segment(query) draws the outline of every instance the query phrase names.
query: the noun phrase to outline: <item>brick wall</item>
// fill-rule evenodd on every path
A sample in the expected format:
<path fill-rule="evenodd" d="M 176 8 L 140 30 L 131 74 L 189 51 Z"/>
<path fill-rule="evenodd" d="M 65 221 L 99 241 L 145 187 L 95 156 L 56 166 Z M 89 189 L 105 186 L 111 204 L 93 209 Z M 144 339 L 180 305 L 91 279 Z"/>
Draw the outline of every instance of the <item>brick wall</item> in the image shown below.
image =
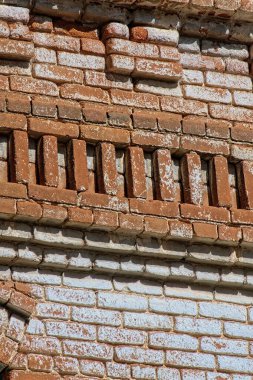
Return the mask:
<path fill-rule="evenodd" d="M 252 349 L 253 300 L 252 261 L 253 233 L 253 97 L 252 93 L 253 51 L 252 27 L 253 17 L 253 1 L 241 0 L 92 1 L 74 0 L 0 0 L 0 306 L 0 371 L 10 380 L 152 379 L 157 380 L 249 380 L 253 378 Z"/>

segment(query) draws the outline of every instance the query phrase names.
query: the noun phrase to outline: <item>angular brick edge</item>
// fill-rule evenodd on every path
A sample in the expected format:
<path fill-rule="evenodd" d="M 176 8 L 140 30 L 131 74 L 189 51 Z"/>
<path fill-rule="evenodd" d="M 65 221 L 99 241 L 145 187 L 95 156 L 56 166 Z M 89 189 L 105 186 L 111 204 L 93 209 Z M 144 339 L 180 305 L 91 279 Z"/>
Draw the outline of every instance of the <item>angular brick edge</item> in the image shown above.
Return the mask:
<path fill-rule="evenodd" d="M 18 351 L 19 345 L 21 342 L 29 319 L 35 309 L 36 303 L 31 294 L 31 288 L 28 284 L 14 283 L 12 281 L 2 282 L 0 284 L 0 304 L 8 318 L 7 326 L 6 324 L 4 331 L 0 337 L 0 372 L 10 365 L 12 361 L 15 357 Z"/>

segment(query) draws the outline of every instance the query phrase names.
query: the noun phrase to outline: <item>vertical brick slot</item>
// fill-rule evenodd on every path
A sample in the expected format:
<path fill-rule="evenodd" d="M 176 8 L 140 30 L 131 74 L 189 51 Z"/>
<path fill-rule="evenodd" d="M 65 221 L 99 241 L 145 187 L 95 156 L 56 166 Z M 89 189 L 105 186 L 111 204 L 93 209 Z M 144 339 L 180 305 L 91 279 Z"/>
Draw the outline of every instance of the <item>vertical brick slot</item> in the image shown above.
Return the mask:
<path fill-rule="evenodd" d="M 211 160 L 210 177 L 211 184 L 212 204 L 218 207 L 231 207 L 231 200 L 229 180 L 229 176 L 227 159 L 222 156 L 216 156 Z"/>
<path fill-rule="evenodd" d="M 126 154 L 126 175 L 127 191 L 128 197 L 135 198 L 147 198 L 146 181 L 145 170 L 144 153 L 142 148 L 138 147 L 128 147 Z"/>
<path fill-rule="evenodd" d="M 181 162 L 181 166 L 182 182 L 184 194 L 184 202 L 196 205 L 201 205 L 203 202 L 202 174 L 201 173 L 201 160 L 198 154 L 192 153 L 188 153 L 182 158 Z"/>
<path fill-rule="evenodd" d="M 154 162 L 154 171 L 155 187 L 156 199 L 168 201 L 175 201 L 175 193 L 174 184 L 173 171 L 171 155 L 169 149 L 160 149 L 155 151 L 153 156 Z"/>
<path fill-rule="evenodd" d="M 0 182 L 8 182 L 9 178 L 9 174 L 8 155 L 8 136 L 6 135 L 0 135 Z"/>
<path fill-rule="evenodd" d="M 233 208 L 239 208 L 239 198 L 238 183 L 236 169 L 236 164 L 233 164 L 229 163 L 228 166 L 229 176 L 230 194 L 231 200 L 231 204 Z"/>
<path fill-rule="evenodd" d="M 84 191 L 88 189 L 89 185 L 89 176 L 87 164 L 87 155 L 86 142 L 82 140 L 78 140 L 74 139 L 74 140 L 70 141 L 68 145 L 68 152 L 67 150 L 68 160 L 67 170 L 68 174 L 68 182 L 69 188 L 75 190 L 80 191 Z"/>
<path fill-rule="evenodd" d="M 9 161 L 10 163 L 10 178 L 11 182 L 22 183 L 28 183 L 29 179 L 29 166 L 28 139 L 27 132 L 15 130 L 12 134 L 9 141 L 10 147 Z"/>
<path fill-rule="evenodd" d="M 145 172 L 145 177 L 147 194 L 146 198 L 151 200 L 155 199 L 155 191 L 154 174 L 153 161 L 153 157 L 152 153 L 148 152 L 144 152 L 144 156 Z"/>
<path fill-rule="evenodd" d="M 253 181 L 253 162 L 249 161 L 243 161 L 237 164 L 238 188 L 239 192 L 240 208 L 245 209 L 253 209 L 253 185 L 252 187 Z"/>
<path fill-rule="evenodd" d="M 120 197 L 124 197 L 125 195 L 125 186 L 126 188 L 125 179 L 125 153 L 123 149 L 116 149 L 116 164 L 117 170 L 118 176 L 117 174 L 118 184 L 118 191 L 117 195 Z"/>
<path fill-rule="evenodd" d="M 207 206 L 212 204 L 211 194 L 210 183 L 210 178 L 209 180 L 210 174 L 210 161 L 201 159 L 201 170 L 202 190 L 202 204 Z"/>
<path fill-rule="evenodd" d="M 41 185 L 56 187 L 58 186 L 58 149 L 57 138 L 54 136 L 47 136 L 47 135 L 40 138 L 38 145 L 37 155 L 38 159 L 38 166 L 39 180 Z"/>
<path fill-rule="evenodd" d="M 58 188 L 65 189 L 68 187 L 67 176 L 67 151 L 66 144 L 64 143 L 58 143 Z"/>
<path fill-rule="evenodd" d="M 97 176 L 98 190 L 100 193 L 104 193 L 110 195 L 117 195 L 118 189 L 117 175 L 116 162 L 116 155 L 115 146 L 110 143 L 101 143 L 96 147 L 97 159 Z"/>
<path fill-rule="evenodd" d="M 86 147 L 87 158 L 88 178 L 88 187 L 87 191 L 93 193 L 98 192 L 97 186 L 97 182 L 96 180 L 97 176 L 96 169 L 97 169 L 96 160 L 95 146 L 91 145 L 92 144 L 87 144 Z"/>

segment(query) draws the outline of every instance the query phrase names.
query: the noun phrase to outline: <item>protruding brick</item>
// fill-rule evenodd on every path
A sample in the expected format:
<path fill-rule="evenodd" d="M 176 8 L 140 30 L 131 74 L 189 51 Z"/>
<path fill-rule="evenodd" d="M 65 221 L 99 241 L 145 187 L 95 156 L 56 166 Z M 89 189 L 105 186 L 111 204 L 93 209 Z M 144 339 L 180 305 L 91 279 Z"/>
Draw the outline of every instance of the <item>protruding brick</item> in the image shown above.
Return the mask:
<path fill-rule="evenodd" d="M 147 194 L 146 185 L 145 171 L 144 154 L 142 148 L 138 147 L 129 147 L 127 151 L 126 163 L 127 163 L 126 169 L 127 191 L 129 197 L 138 198 L 146 198 Z"/>
<path fill-rule="evenodd" d="M 45 135 L 40 139 L 38 147 L 39 155 L 38 153 L 39 163 L 39 169 L 40 183 L 41 185 L 57 187 L 58 185 L 58 151 L 57 138 L 54 136 L 49 136 Z"/>
<path fill-rule="evenodd" d="M 27 183 L 29 180 L 29 170 L 28 163 L 29 165 L 28 148 L 28 137 L 26 132 L 15 130 L 17 131 L 13 131 L 11 138 L 11 157 L 10 161 L 11 165 L 11 181 L 19 183 Z"/>
<path fill-rule="evenodd" d="M 226 158 L 221 156 L 216 156 L 211 160 L 212 165 L 211 170 L 211 188 L 212 202 L 214 206 L 221 207 L 230 207 L 231 205 L 230 189 L 229 182 L 228 164 Z"/>
<path fill-rule="evenodd" d="M 241 161 L 237 166 L 238 184 L 239 190 L 240 204 L 241 208 L 252 209 L 253 209 L 253 190 L 252 186 L 253 176 L 253 162 L 251 161 Z"/>
<path fill-rule="evenodd" d="M 167 201 L 174 201 L 175 197 L 174 181 L 172 163 L 170 151 L 165 149 L 157 149 L 154 154 L 154 170 L 156 186 L 156 195 L 157 199 Z"/>
<path fill-rule="evenodd" d="M 88 177 L 87 158 L 86 145 L 85 141 L 73 139 L 69 142 L 68 147 L 68 156 L 69 162 L 68 167 L 68 182 L 71 189 L 79 191 L 83 191 L 88 189 L 89 187 Z"/>
<path fill-rule="evenodd" d="M 200 156 L 194 153 L 189 153 L 184 156 L 181 162 L 182 172 L 183 187 L 184 197 L 184 203 L 190 203 L 196 205 L 201 205 L 203 201 L 202 196 L 202 188 L 201 165 Z"/>
<path fill-rule="evenodd" d="M 110 195 L 117 195 L 118 191 L 117 181 L 118 177 L 116 167 L 116 153 L 114 145 L 109 143 L 103 142 L 98 145 L 97 150 L 97 164 L 98 180 L 98 184 L 99 192 L 104 193 Z"/>

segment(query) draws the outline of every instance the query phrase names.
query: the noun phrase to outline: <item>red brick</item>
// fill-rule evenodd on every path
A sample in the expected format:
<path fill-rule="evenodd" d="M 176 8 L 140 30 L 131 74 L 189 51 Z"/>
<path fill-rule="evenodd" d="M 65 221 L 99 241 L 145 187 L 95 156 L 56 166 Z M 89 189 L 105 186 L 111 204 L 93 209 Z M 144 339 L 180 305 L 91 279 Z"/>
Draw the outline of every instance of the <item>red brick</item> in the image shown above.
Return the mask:
<path fill-rule="evenodd" d="M 33 115 L 37 116 L 52 117 L 56 117 L 57 113 L 56 102 L 56 100 L 42 96 L 37 96 L 33 98 L 32 103 L 32 111 Z"/>
<path fill-rule="evenodd" d="M 93 207 L 106 209 L 124 212 L 128 212 L 129 210 L 128 200 L 125 198 L 119 198 L 114 196 L 110 196 L 106 194 L 93 193 L 83 192 L 81 195 L 81 206 L 88 207 Z"/>
<path fill-rule="evenodd" d="M 39 176 L 40 184 L 42 185 L 56 187 L 58 186 L 59 179 L 58 168 L 58 147 L 57 138 L 54 136 L 49 136 L 45 135 L 40 138 L 38 145 L 38 162 Z"/>
<path fill-rule="evenodd" d="M 94 210 L 93 215 L 93 223 L 92 227 L 96 229 L 100 229 L 108 231 L 112 231 L 118 228 L 118 213 L 114 211 L 108 211 Z"/>
<path fill-rule="evenodd" d="M 28 368 L 36 371 L 51 371 L 53 368 L 53 359 L 49 356 L 35 354 L 31 354 L 29 355 L 28 356 Z"/>
<path fill-rule="evenodd" d="M 30 297 L 22 293 L 17 291 L 13 291 L 11 295 L 10 299 L 7 305 L 10 308 L 14 310 L 19 313 L 23 314 L 27 316 L 30 316 L 34 310 L 36 303 L 36 301 Z"/>
<path fill-rule="evenodd" d="M 3 336 L 1 336 L 0 341 L 0 362 L 5 365 L 8 365 L 14 357 L 17 352 L 18 348 L 18 343 L 17 343 L 10 339 Z"/>
<path fill-rule="evenodd" d="M 181 204 L 180 206 L 181 210 L 181 216 L 184 218 L 190 219 L 205 220 L 211 222 L 229 222 L 230 220 L 230 214 L 228 210 L 223 208 L 214 207 L 210 206 L 185 204 Z"/>
<path fill-rule="evenodd" d="M 9 40 L 4 38 L 0 38 L 0 57 L 3 58 L 13 60 L 11 59 L 25 60 L 29 60 L 33 57 L 34 53 L 34 47 L 33 43 L 24 41 L 19 41 Z"/>
<path fill-rule="evenodd" d="M 42 135 L 46 134 L 55 136 L 64 139 L 64 140 L 72 138 L 77 138 L 79 135 L 79 130 L 78 125 L 70 123 L 62 123 L 57 121 L 41 119 L 37 118 L 31 118 L 29 121 L 29 131 L 30 131 L 32 135 Z"/>
<path fill-rule="evenodd" d="M 29 114 L 31 111 L 31 101 L 29 96 L 24 94 L 19 94 L 11 93 L 13 94 L 7 96 L 7 110 L 11 112 L 24 113 Z"/>
<path fill-rule="evenodd" d="M 3 90 L 8 91 L 9 89 L 9 84 L 8 77 L 7 77 L 0 75 L 0 89 Z"/>
<path fill-rule="evenodd" d="M 105 46 L 101 41 L 92 39 L 93 38 L 82 38 L 81 41 L 81 51 L 85 52 L 83 53 L 88 53 L 96 55 L 105 55 Z"/>
<path fill-rule="evenodd" d="M 253 209 L 253 189 L 252 185 L 253 177 L 253 162 L 251 161 L 241 161 L 241 162 L 237 164 L 238 187 L 239 192 L 240 206 L 241 208 L 246 209 Z"/>
<path fill-rule="evenodd" d="M 0 212 L 1 218 L 5 219 L 9 219 L 10 218 L 16 214 L 16 203 L 15 199 L 1 198 L 0 199 Z"/>
<path fill-rule="evenodd" d="M 80 137 L 83 139 L 93 142 L 103 141 L 104 142 L 110 142 L 122 145 L 128 145 L 130 142 L 130 132 L 122 129 L 104 127 L 93 125 L 81 125 L 80 128 Z"/>
<path fill-rule="evenodd" d="M 54 49 L 73 52 L 79 52 L 80 50 L 80 40 L 77 38 L 47 33 L 43 33 L 35 32 L 33 36 L 34 42 L 36 46 L 48 47 Z"/>
<path fill-rule="evenodd" d="M 206 223 L 195 222 L 193 225 L 194 239 L 195 241 L 199 241 L 207 243 L 212 243 L 217 240 L 218 236 L 217 230 L 217 226 L 216 224 Z"/>
<path fill-rule="evenodd" d="M 200 136 L 204 136 L 206 133 L 205 119 L 197 116 L 186 116 L 183 120 L 182 125 L 183 129 L 183 133 L 188 134 L 196 135 Z"/>
<path fill-rule="evenodd" d="M 132 74 L 133 76 L 151 79 L 166 81 L 178 81 L 182 76 L 182 67 L 180 63 L 176 62 L 167 62 L 156 60 L 155 61 L 150 59 L 136 58 L 135 63 L 135 68 Z"/>
<path fill-rule="evenodd" d="M 135 145 L 140 145 L 149 148 L 160 147 L 170 149 L 168 148 L 172 148 L 176 149 L 179 148 L 179 138 L 177 135 L 168 133 L 164 134 L 157 133 L 155 132 L 137 131 L 133 131 L 132 134 L 132 143 Z"/>
<path fill-rule="evenodd" d="M 143 150 L 139 147 L 129 147 L 126 153 L 126 175 L 127 191 L 128 197 L 133 198 L 146 198 L 147 196 L 146 182 L 145 169 L 144 154 Z"/>
<path fill-rule="evenodd" d="M 180 115 L 162 112 L 158 114 L 158 127 L 159 131 L 177 132 L 181 132 L 181 124 L 182 116 Z"/>
<path fill-rule="evenodd" d="M 67 210 L 65 207 L 54 205 L 42 204 L 42 216 L 39 223 L 43 223 L 51 225 L 61 225 L 67 218 Z"/>
<path fill-rule="evenodd" d="M 15 370 L 10 372 L 10 379 L 8 380 L 60 380 L 60 379 L 59 375 L 55 374 L 33 372 L 29 372 L 21 370 Z"/>
<path fill-rule="evenodd" d="M 14 198 L 26 198 L 27 196 L 27 191 L 26 186 L 22 184 L 10 183 L 1 183 L 0 192 L 0 196 Z"/>
<path fill-rule="evenodd" d="M 159 149 L 155 151 L 153 158 L 154 160 L 154 167 L 155 187 L 156 197 L 158 200 L 171 201 L 175 201 L 175 196 L 174 181 L 172 163 L 170 151 L 166 149 Z"/>
<path fill-rule="evenodd" d="M 23 92 L 28 93 L 56 96 L 58 95 L 58 89 L 56 84 L 49 81 L 36 79 L 23 76 L 24 77 L 20 76 L 14 75 L 10 77 L 10 86 L 11 90 Z"/>
<path fill-rule="evenodd" d="M 164 217 L 176 217 L 179 215 L 178 208 L 178 204 L 174 202 L 165 202 L 157 200 L 132 199 L 129 200 L 130 206 L 130 211 L 134 213 L 152 215 Z"/>
<path fill-rule="evenodd" d="M 230 133 L 231 123 L 227 122 L 227 121 L 207 120 L 206 123 L 206 135 L 209 137 L 219 138 L 223 139 L 227 139 L 230 137 Z"/>
<path fill-rule="evenodd" d="M 89 103 L 85 102 L 83 105 L 83 109 L 82 110 L 84 118 L 86 122 L 100 123 L 105 124 L 107 120 L 107 115 L 106 110 L 107 112 L 107 107 L 104 105 L 99 105 L 95 103 Z"/>
<path fill-rule="evenodd" d="M 194 151 L 201 153 L 205 153 L 214 155 L 216 154 L 220 154 L 226 156 L 228 156 L 230 152 L 228 143 L 223 141 L 212 139 L 206 139 L 198 137 L 182 136 L 181 141 L 182 149 L 189 151 L 193 150 Z"/>
<path fill-rule="evenodd" d="M 27 123 L 26 118 L 24 115 L 18 114 L 5 113 L 5 114 L 0 113 L 0 129 L 1 131 L 18 130 L 26 130 L 27 128 Z"/>
<path fill-rule="evenodd" d="M 30 27 L 31 29 L 36 31 L 51 32 L 53 29 L 53 23 L 51 19 L 45 16 L 37 15 L 33 15 L 30 20 Z"/>
<path fill-rule="evenodd" d="M 30 198 L 37 200 L 53 202 L 59 203 L 74 204 L 74 206 L 77 202 L 77 195 L 76 191 L 56 188 L 44 186 L 29 184 L 28 187 L 28 193 Z"/>
<path fill-rule="evenodd" d="M 78 83 L 82 84 L 84 76 L 82 71 L 78 69 L 69 68 L 62 66 L 57 66 L 53 64 L 41 63 L 37 63 L 33 65 L 33 74 L 35 78 L 50 80 L 51 81 L 59 84 L 64 83 Z"/>
<path fill-rule="evenodd" d="M 119 228 L 117 229 L 117 233 L 130 234 L 130 235 L 134 234 L 134 235 L 138 234 L 142 232 L 144 228 L 143 223 L 143 217 L 138 215 L 125 214 L 121 213 L 123 214 L 119 214 Z"/>
<path fill-rule="evenodd" d="M 225 207 L 231 207 L 232 203 L 231 204 L 230 186 L 229 182 L 228 163 L 226 158 L 221 156 L 217 156 L 212 159 L 211 164 L 211 175 L 210 177 L 211 181 L 210 185 L 211 187 L 212 203 L 214 206 Z"/>
<path fill-rule="evenodd" d="M 231 221 L 236 224 L 253 224 L 253 210 L 234 209 L 231 209 Z"/>
<path fill-rule="evenodd" d="M 66 20 L 62 19 L 54 19 L 54 27 L 57 34 L 69 35 L 75 37 L 83 38 L 90 37 L 88 38 L 98 39 L 98 29 L 94 28 L 94 25 L 83 24 L 74 22 L 67 22 Z"/>
<path fill-rule="evenodd" d="M 66 223 L 65 224 L 66 226 L 83 228 L 91 225 L 93 221 L 93 217 L 92 210 L 87 209 L 83 209 L 76 207 L 70 207 L 72 208 L 68 208 L 68 219 Z"/>
<path fill-rule="evenodd" d="M 99 88 L 95 88 L 87 86 L 76 84 L 65 84 L 61 86 L 61 96 L 64 98 L 75 100 L 80 100 L 97 102 L 102 103 L 109 103 L 109 96 L 107 92 L 106 91 Z"/>
<path fill-rule="evenodd" d="M 234 127 L 231 128 L 231 136 L 233 140 L 239 141 L 252 142 L 253 138 L 253 126 L 252 124 L 242 123 L 235 123 Z"/>
<path fill-rule="evenodd" d="M 169 232 L 169 228 L 167 219 L 158 218 L 158 217 L 149 216 L 145 216 L 144 219 L 144 230 L 142 234 L 144 236 L 146 235 L 159 238 L 165 237 L 168 233 Z"/>
<path fill-rule="evenodd" d="M 155 112 L 150 111 L 134 110 L 133 116 L 134 128 L 138 129 L 157 130 L 157 117 Z"/>
<path fill-rule="evenodd" d="M 219 242 L 220 244 L 233 245 L 237 245 L 241 239 L 242 237 L 241 228 L 237 227 L 233 227 L 224 225 L 219 225 L 218 228 Z"/>
<path fill-rule="evenodd" d="M 159 100 L 158 96 L 150 94 L 144 93 L 136 93 L 117 89 L 113 89 L 110 91 L 111 95 L 112 103 L 115 104 L 123 105 L 133 107 L 137 107 L 151 109 L 159 109 Z"/>
<path fill-rule="evenodd" d="M 73 120 L 81 120 L 82 118 L 81 108 L 79 103 L 77 102 L 68 101 L 64 100 L 59 100 L 57 104 L 58 108 L 59 116 L 59 118 Z"/>
<path fill-rule="evenodd" d="M 29 201 L 17 201 L 17 214 L 15 218 L 16 220 L 20 220 L 35 221 L 40 219 L 42 214 L 42 210 L 40 205 L 38 203 Z"/>
<path fill-rule="evenodd" d="M 243 227 L 242 230 L 242 240 L 241 244 L 244 246 L 252 246 L 253 244 L 253 228 L 251 227 Z M 248 211 L 249 214 L 249 212 L 253 213 L 250 211 Z"/>
<path fill-rule="evenodd" d="M 207 115 L 207 104 L 203 102 L 192 100 L 184 99 L 181 97 L 163 96 L 161 99 L 161 107 L 162 111 L 166 111 L 171 112 L 183 114 L 203 115 Z"/>
<path fill-rule="evenodd" d="M 28 138 L 27 133 L 22 131 L 14 130 L 11 136 L 10 143 L 10 175 L 11 181 L 19 183 L 28 183 L 29 179 L 29 168 L 28 145 Z"/>
<path fill-rule="evenodd" d="M 200 156 L 195 153 L 191 153 L 184 155 L 181 161 L 182 185 L 183 183 L 184 201 L 186 203 L 190 203 L 194 205 L 201 205 L 203 202 L 203 195 L 202 197 L 203 190 L 203 186 L 201 170 L 201 163 Z"/>
<path fill-rule="evenodd" d="M 107 143 L 102 142 L 98 145 L 96 149 L 97 158 L 96 163 L 97 161 L 98 185 L 98 189 L 100 193 L 104 193 L 110 195 L 117 195 L 118 191 L 118 180 L 117 182 L 118 176 L 116 166 L 116 153 L 114 145 Z"/>
<path fill-rule="evenodd" d="M 69 185 L 70 189 L 81 191 L 87 190 L 89 186 L 88 172 L 87 165 L 87 161 L 86 142 L 79 140 L 71 140 L 68 145 L 68 161 L 69 159 L 67 170 L 68 168 L 68 173 Z"/>

